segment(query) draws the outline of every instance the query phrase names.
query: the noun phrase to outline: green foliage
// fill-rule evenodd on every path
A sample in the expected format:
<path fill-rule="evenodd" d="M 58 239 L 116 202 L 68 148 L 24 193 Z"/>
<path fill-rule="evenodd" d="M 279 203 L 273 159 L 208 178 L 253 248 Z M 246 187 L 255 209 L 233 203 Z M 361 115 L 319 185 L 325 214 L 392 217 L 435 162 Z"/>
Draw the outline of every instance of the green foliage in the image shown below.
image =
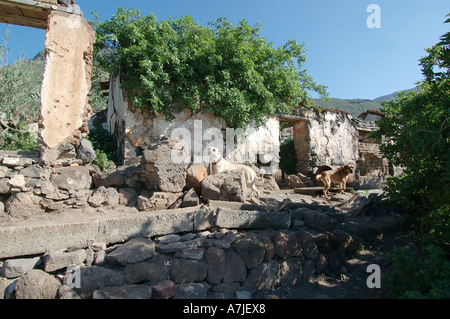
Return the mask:
<path fill-rule="evenodd" d="M 291 40 L 285 45 L 276 49 L 260 35 L 261 26 L 250 27 L 244 19 L 236 27 L 224 18 L 220 18 L 205 27 L 201 26 L 189 16 L 177 19 L 157 21 L 155 15 L 142 16 L 139 11 L 120 8 L 112 19 L 102 22 L 92 22 L 96 35 L 96 51 L 99 55 L 99 64 L 109 72 L 120 72 L 131 105 L 136 108 L 147 108 L 156 114 L 163 114 L 169 119 L 173 117 L 172 110 L 186 107 L 195 112 L 203 110 L 223 119 L 232 127 L 243 127 L 254 119 L 257 124 L 263 124 L 264 117 L 277 111 L 288 113 L 295 107 L 309 98 L 308 90 L 316 91 L 325 96 L 325 87 L 315 83 L 302 66 L 306 59 L 304 45 Z"/>
<path fill-rule="evenodd" d="M 289 137 L 287 140 L 280 144 L 280 161 L 279 166 L 281 170 L 285 173 L 290 174 L 296 174 L 296 169 L 297 159 L 295 150 L 294 141 L 292 137 Z"/>
<path fill-rule="evenodd" d="M 3 38 L 0 43 L 0 149 L 27 151 L 33 151 L 37 150 L 37 141 L 30 131 L 27 129 L 26 118 L 36 118 L 39 113 L 40 97 L 39 90 L 42 79 L 43 67 L 43 63 L 38 61 L 27 61 L 23 59 L 19 59 L 15 65 L 8 65 L 8 52 L 6 46 L 10 28 L 6 28 Z"/>
<path fill-rule="evenodd" d="M 448 256 L 444 250 L 434 245 L 429 245 L 424 247 L 423 251 L 419 253 L 408 247 L 395 247 L 393 254 L 389 254 L 388 258 L 394 267 L 393 271 L 390 277 L 386 279 L 386 285 L 391 294 L 395 297 L 400 298 L 450 298 L 450 262 Z"/>
<path fill-rule="evenodd" d="M 406 94 L 400 94 L 396 100 L 384 102 L 382 110 L 386 117 L 378 122 L 380 135 L 384 135 L 386 139 L 381 148 L 382 152 L 393 164 L 404 168 L 404 174 L 390 179 L 387 184 L 387 196 L 391 203 L 410 211 L 419 218 L 418 233 L 424 241 L 436 242 L 441 245 L 449 247 L 450 230 L 448 226 L 450 197 L 450 137 L 449 133 L 450 97 L 450 80 L 449 76 L 450 58 L 450 32 L 441 38 L 439 43 L 426 50 L 429 55 L 419 60 L 425 77 L 418 87 L 418 92 L 410 92 Z"/>
<path fill-rule="evenodd" d="M 36 139 L 27 128 L 25 117 L 21 116 L 18 121 L 7 121 L 4 113 L 0 113 L 0 149 L 10 150 L 27 151 L 37 151 L 38 147 Z"/>
<path fill-rule="evenodd" d="M 113 140 L 111 136 L 107 131 L 102 128 L 100 124 L 96 124 L 93 129 L 91 129 L 87 138 L 91 143 L 95 153 L 96 157 L 93 163 L 99 167 L 101 171 L 104 171 L 110 169 L 113 163 L 114 163 L 118 160 L 118 156 L 116 151 L 116 147 Z"/>

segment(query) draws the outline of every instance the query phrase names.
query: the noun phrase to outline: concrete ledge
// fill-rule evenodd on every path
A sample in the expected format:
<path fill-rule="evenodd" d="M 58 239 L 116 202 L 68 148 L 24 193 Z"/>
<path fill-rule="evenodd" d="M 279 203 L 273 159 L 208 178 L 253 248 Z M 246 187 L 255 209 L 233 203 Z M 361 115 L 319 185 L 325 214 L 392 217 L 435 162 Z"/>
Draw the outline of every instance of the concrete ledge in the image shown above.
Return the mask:
<path fill-rule="evenodd" d="M 45 252 L 63 250 L 69 248 L 78 249 L 87 247 L 94 242 L 119 243 L 134 238 L 145 238 L 176 233 L 199 231 L 205 230 L 215 226 L 226 228 L 265 229 L 269 228 L 276 229 L 289 228 L 291 221 L 290 213 L 240 210 L 234 210 L 227 208 L 218 208 L 214 210 L 200 206 L 167 210 L 140 212 L 133 208 L 120 206 L 113 209 L 73 209 L 57 215 L 46 214 L 30 219 L 0 225 L 0 259 L 22 256 L 41 254 Z"/>
<path fill-rule="evenodd" d="M 40 254 L 50 251 L 71 248 L 84 248 L 95 242 L 117 243 L 138 237 L 149 237 L 174 233 L 204 230 L 213 226 L 213 212 L 207 209 L 198 207 L 144 212 L 138 212 L 135 208 L 119 207 L 118 209 L 112 210 L 101 209 L 92 213 L 87 213 L 80 210 L 74 210 L 47 218 L 15 222 L 8 225 L 0 225 L 0 258 L 4 258 Z"/>
<path fill-rule="evenodd" d="M 291 222 L 291 218 L 290 214 L 283 212 L 250 211 L 234 210 L 226 208 L 217 208 L 215 225 L 219 227 L 228 228 L 238 228 L 261 229 L 268 229 L 272 228 L 277 229 L 285 229 L 289 228 Z"/>

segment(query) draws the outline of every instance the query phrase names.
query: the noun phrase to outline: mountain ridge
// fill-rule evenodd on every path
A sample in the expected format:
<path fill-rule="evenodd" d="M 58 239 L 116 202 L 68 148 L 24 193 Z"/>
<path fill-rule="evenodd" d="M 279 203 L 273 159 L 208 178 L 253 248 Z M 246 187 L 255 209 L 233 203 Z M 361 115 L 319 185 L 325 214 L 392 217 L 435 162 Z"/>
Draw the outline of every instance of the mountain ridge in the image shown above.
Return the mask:
<path fill-rule="evenodd" d="M 322 108 L 329 109 L 334 109 L 343 111 L 352 115 L 356 117 L 367 110 L 372 109 L 379 110 L 382 106 L 381 102 L 396 99 L 399 93 L 407 93 L 413 91 L 417 92 L 418 91 L 417 87 L 409 89 L 393 92 L 393 93 L 378 97 L 372 100 L 368 99 L 363 99 L 357 98 L 353 99 L 349 99 L 329 98 L 328 101 L 324 101 L 323 99 L 317 98 L 312 99 L 313 104 Z"/>

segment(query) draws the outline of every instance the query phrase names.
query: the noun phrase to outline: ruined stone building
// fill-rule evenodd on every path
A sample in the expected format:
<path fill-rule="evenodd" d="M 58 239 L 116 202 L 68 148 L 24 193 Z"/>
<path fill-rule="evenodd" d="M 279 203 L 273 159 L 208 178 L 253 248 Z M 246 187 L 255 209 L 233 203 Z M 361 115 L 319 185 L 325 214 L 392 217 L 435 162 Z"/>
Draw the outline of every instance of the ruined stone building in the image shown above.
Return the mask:
<path fill-rule="evenodd" d="M 75 152 L 75 147 L 79 146 L 82 138 L 88 134 L 87 121 L 92 111 L 89 104 L 88 93 L 91 87 L 92 58 L 94 39 L 94 32 L 90 26 L 83 17 L 83 13 L 73 0 L 44 0 L 40 1 L 24 0 L 0 0 L 0 22 L 37 28 L 46 29 L 45 52 L 45 66 L 41 89 L 41 99 L 39 129 L 39 137 L 42 161 L 52 163 L 64 158 L 65 154 L 71 154 Z"/>
<path fill-rule="evenodd" d="M 324 110 L 320 112 L 310 109 L 299 109 L 296 115 L 280 115 L 280 121 L 292 123 L 290 131 L 294 140 L 295 149 L 297 160 L 297 172 L 306 176 L 314 174 L 318 168 L 325 166 L 329 168 L 349 164 L 353 164 L 357 166 L 356 174 L 350 178 L 358 188 L 381 188 L 389 172 L 389 163 L 382 155 L 379 149 L 381 141 L 370 139 L 370 134 L 378 129 L 376 123 L 382 116 L 378 111 L 370 110 L 355 118 L 351 115 L 337 110 Z"/>

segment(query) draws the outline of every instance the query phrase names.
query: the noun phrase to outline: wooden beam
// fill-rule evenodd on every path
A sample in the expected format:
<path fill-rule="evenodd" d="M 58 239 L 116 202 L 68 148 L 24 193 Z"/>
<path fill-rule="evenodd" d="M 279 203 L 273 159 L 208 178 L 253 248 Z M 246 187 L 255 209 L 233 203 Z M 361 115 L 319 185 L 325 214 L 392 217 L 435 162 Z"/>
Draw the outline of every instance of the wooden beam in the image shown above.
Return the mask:
<path fill-rule="evenodd" d="M 13 15 L 1 12 L 0 13 L 0 23 L 14 24 L 16 25 L 27 26 L 42 29 L 46 29 L 47 27 L 47 20 L 45 20 L 33 18 L 23 16 Z"/>

